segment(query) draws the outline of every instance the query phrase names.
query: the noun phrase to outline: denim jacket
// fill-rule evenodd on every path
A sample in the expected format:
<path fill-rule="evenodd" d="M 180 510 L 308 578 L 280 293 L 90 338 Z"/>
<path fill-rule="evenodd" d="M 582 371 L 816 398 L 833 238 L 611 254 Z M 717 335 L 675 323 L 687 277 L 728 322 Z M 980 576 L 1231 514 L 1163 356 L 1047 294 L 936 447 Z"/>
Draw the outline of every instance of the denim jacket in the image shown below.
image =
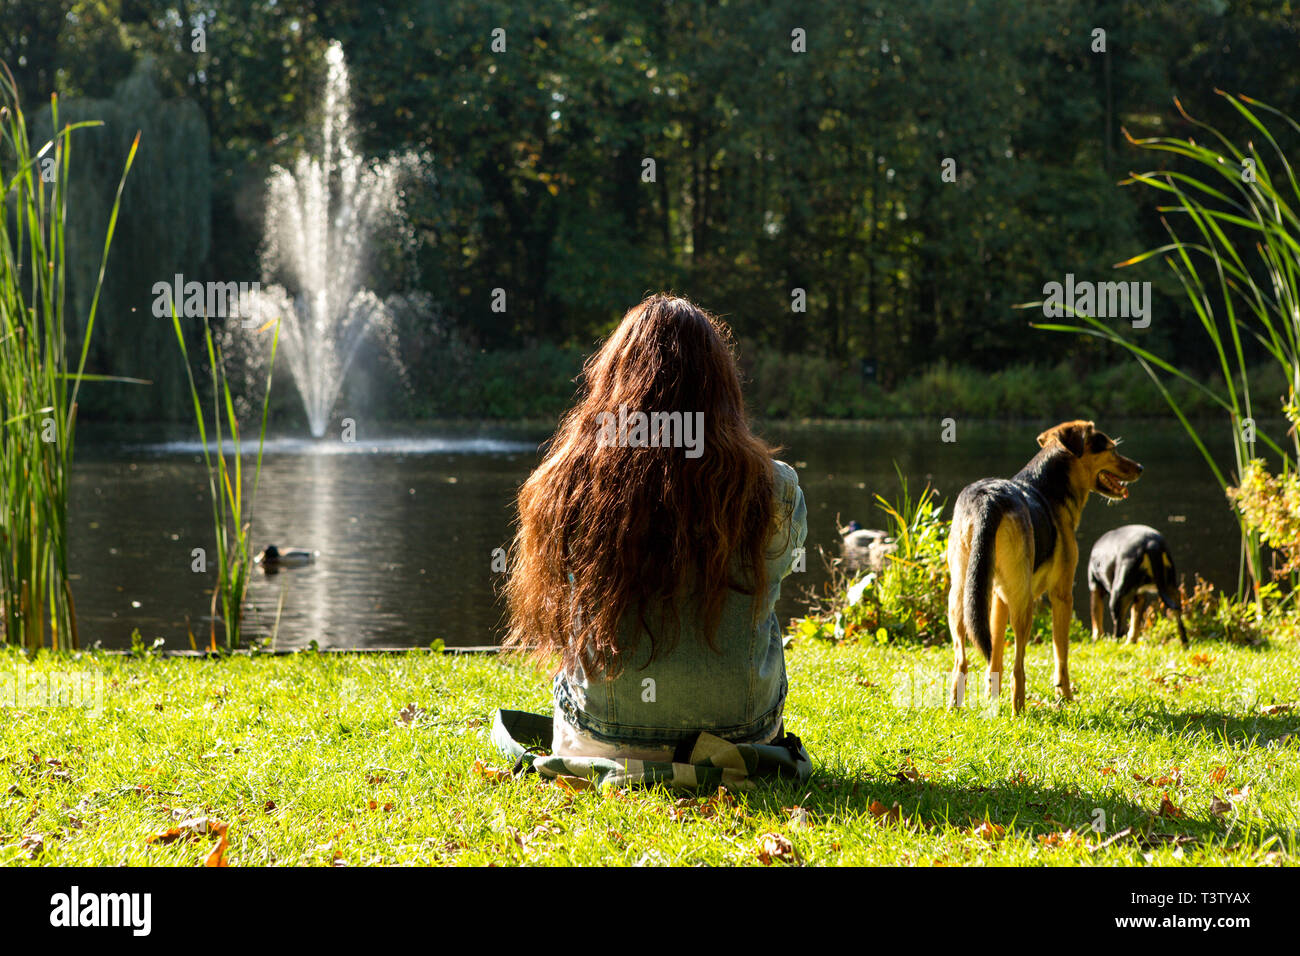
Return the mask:
<path fill-rule="evenodd" d="M 632 659 L 613 680 L 590 679 L 579 663 L 555 677 L 556 720 L 564 720 L 582 736 L 604 744 L 674 748 L 703 730 L 738 744 L 770 741 L 780 727 L 787 687 L 781 629 L 775 610 L 783 579 L 789 574 L 806 537 L 808 513 L 794 468 L 780 461 L 774 462 L 777 527 L 767 551 L 768 587 L 755 626 L 751 596 L 731 589 L 726 598 L 712 650 L 688 615 L 683 615 L 680 638 L 669 654 L 649 663 L 650 641 L 640 640 Z"/>

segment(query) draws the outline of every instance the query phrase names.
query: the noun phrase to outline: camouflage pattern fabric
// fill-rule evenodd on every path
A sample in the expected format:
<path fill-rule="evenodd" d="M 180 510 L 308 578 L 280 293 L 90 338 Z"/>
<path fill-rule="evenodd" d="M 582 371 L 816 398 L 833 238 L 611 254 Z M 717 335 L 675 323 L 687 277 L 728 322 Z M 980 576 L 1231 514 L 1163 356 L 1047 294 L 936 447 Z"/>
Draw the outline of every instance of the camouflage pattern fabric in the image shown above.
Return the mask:
<path fill-rule="evenodd" d="M 722 785 L 737 791 L 752 788 L 763 778 L 809 779 L 812 768 L 810 758 L 799 739 L 791 734 L 769 744 L 735 744 L 703 731 L 694 742 L 688 762 L 657 762 L 549 754 L 553 725 L 551 716 L 499 709 L 494 716 L 492 742 L 513 761 L 516 775 L 534 771 L 547 778 L 578 777 L 600 786 L 662 785 L 686 790 L 710 790 Z"/>

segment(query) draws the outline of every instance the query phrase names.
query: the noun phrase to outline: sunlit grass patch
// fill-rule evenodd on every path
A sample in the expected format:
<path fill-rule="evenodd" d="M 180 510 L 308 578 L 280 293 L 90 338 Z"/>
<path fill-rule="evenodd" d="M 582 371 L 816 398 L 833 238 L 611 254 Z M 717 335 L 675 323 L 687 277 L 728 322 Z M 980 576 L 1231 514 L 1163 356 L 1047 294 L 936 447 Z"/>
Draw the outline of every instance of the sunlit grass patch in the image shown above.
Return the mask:
<path fill-rule="evenodd" d="M 550 700 L 545 675 L 494 657 L 432 654 L 243 656 L 204 660 L 45 654 L 25 665 L 17 652 L 0 657 L 5 673 L 87 671 L 103 676 L 102 714 L 68 706 L 5 708 L 0 741 L 0 864 L 199 865 L 211 856 L 219 837 L 203 832 L 152 842 L 183 822 L 207 818 L 227 825 L 229 865 L 608 865 L 1028 865 L 1256 864 L 1294 862 L 1300 821 L 1300 707 L 1300 666 L 1290 645 L 1254 648 L 1195 641 L 1191 649 L 1081 642 L 1071 655 L 1079 699 L 1061 706 L 1052 696 L 1049 645 L 1031 645 L 1027 658 L 1029 707 L 1020 719 L 972 705 L 954 714 L 913 689 L 931 673 L 941 682 L 951 661 L 948 648 L 799 641 L 788 652 L 791 689 L 786 721 L 813 754 L 817 773 L 807 785 L 779 783 L 740 793 L 688 794 L 660 789 L 575 792 L 530 776 L 514 780 L 487 737 L 497 705 L 546 712 Z"/>

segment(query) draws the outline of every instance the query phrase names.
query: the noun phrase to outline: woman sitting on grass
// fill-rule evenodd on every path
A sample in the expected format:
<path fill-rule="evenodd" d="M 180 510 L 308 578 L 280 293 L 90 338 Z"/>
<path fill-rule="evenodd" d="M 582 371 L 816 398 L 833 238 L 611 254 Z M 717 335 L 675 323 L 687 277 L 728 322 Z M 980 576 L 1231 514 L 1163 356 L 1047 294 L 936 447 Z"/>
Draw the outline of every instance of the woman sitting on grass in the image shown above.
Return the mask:
<path fill-rule="evenodd" d="M 784 735 L 783 709 L 787 691 L 782 635 L 774 607 L 806 533 L 806 508 L 795 472 L 748 428 L 728 327 L 684 298 L 656 295 L 635 306 L 584 369 L 584 396 L 562 421 L 543 462 L 520 489 L 512 574 L 506 587 L 512 623 L 506 646 L 560 662 L 554 681 L 553 751 L 555 755 L 685 763 L 702 731 L 736 744 L 778 743 L 798 749 L 798 739 Z"/>

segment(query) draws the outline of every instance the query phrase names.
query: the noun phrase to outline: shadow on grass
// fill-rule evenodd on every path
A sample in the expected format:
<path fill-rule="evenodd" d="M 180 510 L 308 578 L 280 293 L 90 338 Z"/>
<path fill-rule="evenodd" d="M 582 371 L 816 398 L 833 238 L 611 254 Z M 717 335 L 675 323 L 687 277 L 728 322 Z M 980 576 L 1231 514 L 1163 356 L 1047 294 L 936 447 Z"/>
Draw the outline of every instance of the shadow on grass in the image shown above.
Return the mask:
<path fill-rule="evenodd" d="M 1291 742 L 1300 738 L 1300 713 L 1288 712 L 1277 714 L 1246 714 L 1213 710 L 1175 711 L 1140 703 L 1129 703 L 1102 711 L 1073 711 L 1070 706 L 1034 708 L 1034 716 L 1044 723 L 1073 728 L 1108 731 L 1118 735 L 1144 733 L 1167 737 L 1193 736 L 1203 734 L 1234 747 L 1263 746 L 1292 734 Z"/>
<path fill-rule="evenodd" d="M 821 768 L 803 786 L 784 782 L 737 796 L 754 809 L 781 814 L 796 803 L 816 818 L 876 817 L 887 823 L 886 816 L 896 805 L 904 826 L 919 823 L 926 828 L 972 829 L 984 821 L 1037 838 L 1072 831 L 1095 848 L 1109 840 L 1135 848 L 1159 845 L 1220 844 L 1227 836 L 1228 823 L 1196 815 L 1168 816 L 1158 813 L 1163 789 L 1151 786 L 1149 802 L 1138 803 L 1118 792 L 1092 793 L 1073 788 L 1055 788 L 1011 780 L 990 784 L 966 786 L 944 781 L 904 781 L 887 774 L 853 776 Z M 1259 847 L 1268 837 L 1255 829 L 1249 836 L 1234 835 L 1230 842 Z"/>

